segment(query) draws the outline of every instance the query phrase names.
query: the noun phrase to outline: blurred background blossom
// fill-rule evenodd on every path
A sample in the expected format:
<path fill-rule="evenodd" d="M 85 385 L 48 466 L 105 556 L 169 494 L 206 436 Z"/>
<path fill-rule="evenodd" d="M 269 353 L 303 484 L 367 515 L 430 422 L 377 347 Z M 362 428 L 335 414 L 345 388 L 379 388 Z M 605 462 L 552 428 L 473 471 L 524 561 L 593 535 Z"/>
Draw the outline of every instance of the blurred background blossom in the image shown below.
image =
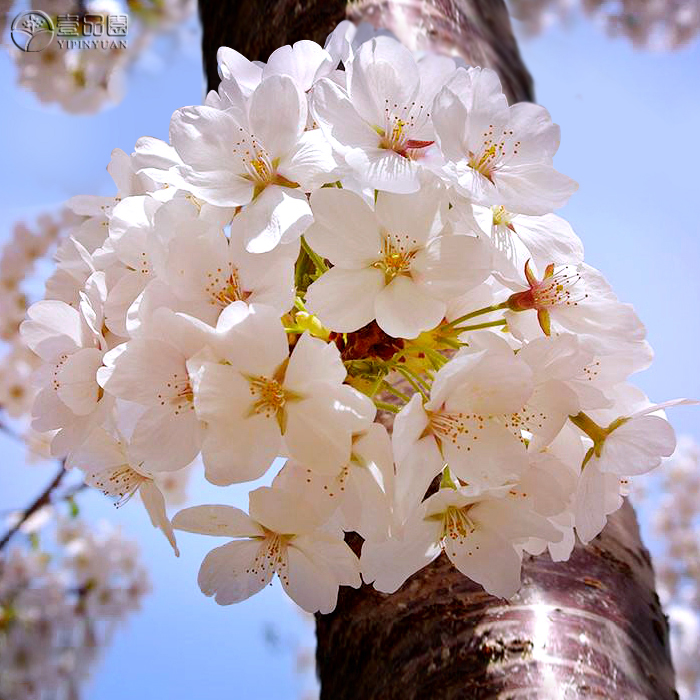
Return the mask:
<path fill-rule="evenodd" d="M 83 521 L 78 517 L 44 512 L 40 523 L 28 524 L 24 529 L 31 539 L 31 547 L 11 546 L 0 561 L 0 696 L 7 700 L 26 700 L 30 698 L 69 700 L 80 697 L 80 686 L 90 675 L 101 653 L 121 621 L 139 609 L 142 597 L 150 588 L 147 571 L 139 559 L 138 549 L 134 542 L 128 541 L 111 525 Z"/>
<path fill-rule="evenodd" d="M 4 2 L 0 7 L 5 25 L 19 26 L 13 17 L 32 10 L 40 11 L 49 17 L 55 37 L 46 47 L 40 50 L 21 50 L 16 45 L 18 36 L 13 29 L 10 36 L 16 40 L 4 42 L 16 66 L 17 85 L 33 93 L 42 104 L 57 104 L 68 113 L 89 114 L 119 103 L 128 87 L 128 76 L 134 65 L 144 60 L 155 39 L 167 37 L 174 42 L 173 50 L 179 50 L 179 45 L 188 40 L 185 24 L 194 17 L 196 6 L 195 0 L 128 0 L 124 3 L 113 0 L 34 0 L 28 7 L 20 2 L 12 4 Z M 37 36 L 30 41 L 41 39 Z"/>
<path fill-rule="evenodd" d="M 512 15 L 522 23 L 522 30 L 529 36 L 540 34 L 556 24 L 571 24 L 580 19 L 590 20 L 600 27 L 612 38 L 621 37 L 628 39 L 635 48 L 657 50 L 675 50 L 692 42 L 700 31 L 700 3 L 696 0 L 508 0 Z"/>

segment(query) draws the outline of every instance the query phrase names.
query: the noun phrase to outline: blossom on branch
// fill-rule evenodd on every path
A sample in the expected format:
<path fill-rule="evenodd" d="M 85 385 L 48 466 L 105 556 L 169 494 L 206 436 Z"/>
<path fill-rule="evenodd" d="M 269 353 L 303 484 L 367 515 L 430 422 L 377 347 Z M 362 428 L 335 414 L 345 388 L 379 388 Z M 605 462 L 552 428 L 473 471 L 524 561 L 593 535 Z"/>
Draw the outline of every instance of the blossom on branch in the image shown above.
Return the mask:
<path fill-rule="evenodd" d="M 583 244 L 566 221 L 554 213 L 578 187 L 553 167 L 560 131 L 543 108 L 532 104 L 508 105 L 495 72 L 429 54 L 416 57 L 392 36 L 342 22 L 323 47 L 306 41 L 276 50 L 267 63 L 256 63 L 225 47 L 219 51 L 221 85 L 202 105 L 182 108 L 173 115 L 169 143 L 143 137 L 131 156 L 116 150 L 109 168 L 118 187 L 115 198 L 74 198 L 71 206 L 85 218 L 62 245 L 45 300 L 32 306 L 22 329 L 25 342 L 41 358 L 34 427 L 54 432 L 51 450 L 85 472 L 88 483 L 123 501 L 138 490 L 153 522 L 175 547 L 173 529 L 231 538 L 206 556 L 199 573 L 200 589 L 223 605 L 246 599 L 278 576 L 291 598 L 310 613 L 334 610 L 340 585 L 359 586 L 362 579 L 389 594 L 443 551 L 458 569 L 495 596 L 512 597 L 519 589 L 522 555 L 549 552 L 555 561 L 568 560 L 577 538 L 586 543 L 600 532 L 627 492 L 628 478 L 651 470 L 675 448 L 674 431 L 659 410 L 671 404 L 652 405 L 627 380 L 652 360 L 643 325 L 631 306 L 618 300 L 604 276 L 583 261 Z M 160 485 L 198 467 L 200 456 L 205 477 L 217 487 L 265 478 L 271 485 L 251 490 L 249 515 L 230 505 L 191 506 L 168 520 Z M 343 540 L 352 531 L 355 551 Z"/>

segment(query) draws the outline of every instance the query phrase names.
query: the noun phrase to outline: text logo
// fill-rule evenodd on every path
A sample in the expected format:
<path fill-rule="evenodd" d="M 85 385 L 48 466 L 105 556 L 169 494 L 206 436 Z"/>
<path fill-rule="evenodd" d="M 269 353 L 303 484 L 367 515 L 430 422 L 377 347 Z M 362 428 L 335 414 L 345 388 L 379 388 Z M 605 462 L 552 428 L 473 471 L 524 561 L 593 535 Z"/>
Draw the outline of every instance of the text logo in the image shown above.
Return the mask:
<path fill-rule="evenodd" d="M 38 52 L 48 47 L 54 39 L 55 29 L 51 17 L 42 11 L 34 10 L 18 14 L 14 19 L 11 26 L 11 37 L 13 42 L 22 52 Z"/>

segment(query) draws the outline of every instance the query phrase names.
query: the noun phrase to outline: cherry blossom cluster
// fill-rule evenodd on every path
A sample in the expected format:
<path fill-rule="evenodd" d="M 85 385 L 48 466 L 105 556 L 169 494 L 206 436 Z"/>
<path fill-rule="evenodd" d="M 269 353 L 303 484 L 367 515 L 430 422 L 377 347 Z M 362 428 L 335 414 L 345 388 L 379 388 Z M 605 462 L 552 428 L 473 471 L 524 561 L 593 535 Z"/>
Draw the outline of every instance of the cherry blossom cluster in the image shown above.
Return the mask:
<path fill-rule="evenodd" d="M 633 499 L 643 512 L 653 513 L 651 520 L 651 547 L 659 595 L 669 618 L 671 633 L 671 644 L 679 694 L 682 700 L 695 700 L 700 697 L 700 670 L 697 663 L 697 651 L 700 644 L 700 526 L 700 445 L 689 436 L 681 436 L 675 453 L 664 462 L 650 483 L 635 483 L 632 495 Z"/>
<path fill-rule="evenodd" d="M 700 6 L 696 0 L 581 0 L 580 4 L 572 0 L 508 0 L 514 17 L 520 20 L 528 34 L 539 34 L 553 23 L 571 20 L 575 10 L 578 9 L 600 22 L 610 36 L 625 36 L 638 48 L 665 49 L 677 49 L 690 43 L 700 32 Z"/>
<path fill-rule="evenodd" d="M 123 98 L 128 71 L 148 49 L 160 34 L 177 32 L 183 23 L 193 15 L 196 5 L 195 0 L 128 0 L 125 4 L 116 0 L 90 0 L 86 3 L 75 0 L 32 0 L 32 8 L 49 14 L 57 28 L 61 26 L 58 22 L 59 16 L 76 18 L 70 36 L 59 35 L 43 50 L 24 52 L 7 45 L 18 69 L 17 83 L 30 91 L 44 104 L 57 104 L 68 113 L 81 114 L 94 113 L 108 106 L 117 104 Z M 123 36 L 83 36 L 83 24 L 77 19 L 85 14 L 102 16 L 105 23 L 110 15 L 128 15 L 128 33 Z M 87 47 L 79 45 L 82 40 L 95 41 Z"/>
<path fill-rule="evenodd" d="M 576 190 L 576 183 L 552 167 L 560 132 L 545 109 L 533 104 L 508 105 L 496 73 L 434 54 L 414 55 L 391 36 L 343 21 L 322 47 L 307 40 L 275 50 L 266 63 L 252 62 L 228 47 L 218 51 L 221 85 L 203 104 L 176 110 L 170 124 L 170 143 L 142 137 L 131 155 L 115 150 L 109 169 L 118 190 L 115 197 L 76 197 L 68 204 L 87 218 L 65 244 L 44 300 L 32 306 L 21 329 L 26 343 L 42 359 L 41 388 L 34 405 L 34 429 L 55 432 L 50 448 L 89 483 L 122 503 L 138 491 L 151 517 L 177 551 L 175 529 L 230 539 L 207 555 L 198 574 L 201 590 L 221 604 L 239 602 L 265 587 L 276 574 L 292 599 L 308 612 L 333 610 L 340 585 L 359 586 L 364 581 L 389 594 L 443 551 L 460 571 L 498 597 L 517 593 L 523 554 L 548 551 L 555 560 L 568 559 L 576 537 L 587 543 L 604 528 L 607 516 L 620 507 L 629 477 L 650 471 L 675 449 L 675 436 L 662 411 L 668 404 L 654 405 L 626 380 L 652 360 L 644 328 L 630 305 L 620 302 L 600 272 L 583 262 L 583 245 L 566 221 L 553 213 Z M 220 486 L 266 479 L 250 492 L 248 513 L 229 505 L 199 505 L 168 518 L 156 475 L 178 472 L 200 456 L 208 481 Z M 353 551 L 343 537 L 358 532 L 363 543 Z"/>
<path fill-rule="evenodd" d="M 100 531 L 78 519 L 58 519 L 52 542 L 47 549 L 12 548 L 0 560 L 0 696 L 5 700 L 31 700 L 49 697 L 59 699 L 78 698 L 80 686 L 88 676 L 118 623 L 140 607 L 141 598 L 149 589 L 147 575 L 139 560 L 134 543 L 124 540 L 117 531 L 104 528 Z"/>
<path fill-rule="evenodd" d="M 54 256 L 59 268 L 46 282 L 46 296 L 61 298 L 65 294 L 70 300 L 86 278 L 80 270 L 81 261 L 75 243 L 81 240 L 89 245 L 90 236 L 95 226 L 101 227 L 103 223 L 65 208 L 53 214 L 45 213 L 39 216 L 31 227 L 23 222 L 15 224 L 9 239 L 0 253 L 0 308 L 2 312 L 2 324 L 0 328 L 0 341 L 5 352 L 0 358 L 0 428 L 25 442 L 27 447 L 27 461 L 51 460 L 50 442 L 54 432 L 37 432 L 27 426 L 37 392 L 35 373 L 42 361 L 25 343 L 19 332 L 20 325 L 26 316 L 29 296 L 28 288 L 36 284 L 36 267 L 50 255 Z M 182 505 L 187 499 L 187 489 L 192 469 L 186 468 L 175 472 L 164 472 L 157 475 L 158 484 L 168 506 Z M 74 209 L 81 210 L 80 197 L 73 201 Z M 105 238 L 98 228 L 98 237 Z M 89 205 L 86 210 L 95 213 Z"/>
<path fill-rule="evenodd" d="M 4 344 L 5 351 L 0 360 L 0 409 L 12 418 L 19 418 L 29 414 L 35 394 L 31 378 L 39 362 L 37 356 L 29 350 L 20 338 L 19 327 L 26 314 L 28 303 L 26 289 L 27 278 L 31 277 L 35 270 L 36 263 L 54 250 L 57 240 L 76 224 L 80 218 L 68 210 L 64 210 L 54 215 L 44 214 L 38 217 L 33 229 L 20 222 L 15 225 L 8 241 L 0 253 L 0 339 Z"/>

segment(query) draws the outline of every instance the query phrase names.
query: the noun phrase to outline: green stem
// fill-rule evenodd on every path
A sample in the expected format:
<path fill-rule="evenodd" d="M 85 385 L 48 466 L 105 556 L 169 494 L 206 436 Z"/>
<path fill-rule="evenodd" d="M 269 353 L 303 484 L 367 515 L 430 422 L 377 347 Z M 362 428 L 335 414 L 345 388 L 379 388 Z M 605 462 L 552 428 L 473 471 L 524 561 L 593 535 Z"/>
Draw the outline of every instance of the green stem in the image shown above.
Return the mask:
<path fill-rule="evenodd" d="M 400 409 L 398 407 L 388 403 L 374 399 L 374 403 L 377 408 L 395 413 L 399 413 Z"/>
<path fill-rule="evenodd" d="M 450 338 L 446 338 L 442 337 L 444 338 L 440 338 L 440 343 L 446 345 L 450 348 L 458 350 L 465 344 Z"/>
<path fill-rule="evenodd" d="M 506 319 L 500 319 L 500 320 L 478 324 L 471 325 L 454 328 L 454 332 L 459 333 L 493 327 L 503 326 L 507 323 Z"/>
<path fill-rule="evenodd" d="M 447 363 L 447 359 L 439 353 L 433 349 L 427 348 L 425 351 L 426 355 L 430 360 L 436 370 L 438 370 Z"/>
<path fill-rule="evenodd" d="M 605 429 L 601 427 L 583 412 L 579 412 L 576 416 L 569 416 L 570 421 L 592 439 L 595 444 L 601 444 L 605 440 L 607 433 Z"/>
<path fill-rule="evenodd" d="M 413 387 L 416 392 L 421 394 L 421 395 L 425 396 L 419 384 L 407 373 L 402 371 L 398 368 L 395 369 L 409 382 L 409 384 Z"/>
<path fill-rule="evenodd" d="M 501 303 L 485 307 L 464 315 L 441 327 L 441 330 L 453 328 L 463 322 L 472 318 L 499 310 L 507 308 L 507 302 L 501 302 Z"/>
<path fill-rule="evenodd" d="M 432 348 L 414 343 L 412 343 L 410 347 L 423 353 L 430 360 L 434 368 L 438 370 L 449 360 Z"/>
<path fill-rule="evenodd" d="M 427 399 L 427 394 L 430 390 L 430 387 L 417 375 L 405 367 L 398 365 L 394 365 L 394 369 L 400 373 L 414 388 L 418 392 Z"/>
<path fill-rule="evenodd" d="M 386 381 L 383 381 L 382 388 L 392 394 L 398 398 L 402 399 L 404 402 L 408 402 L 411 399 L 408 395 L 394 387 Z"/>
<path fill-rule="evenodd" d="M 384 381 L 384 374 L 379 374 L 371 386 L 368 394 L 370 398 L 374 399 L 374 397 Z"/>

